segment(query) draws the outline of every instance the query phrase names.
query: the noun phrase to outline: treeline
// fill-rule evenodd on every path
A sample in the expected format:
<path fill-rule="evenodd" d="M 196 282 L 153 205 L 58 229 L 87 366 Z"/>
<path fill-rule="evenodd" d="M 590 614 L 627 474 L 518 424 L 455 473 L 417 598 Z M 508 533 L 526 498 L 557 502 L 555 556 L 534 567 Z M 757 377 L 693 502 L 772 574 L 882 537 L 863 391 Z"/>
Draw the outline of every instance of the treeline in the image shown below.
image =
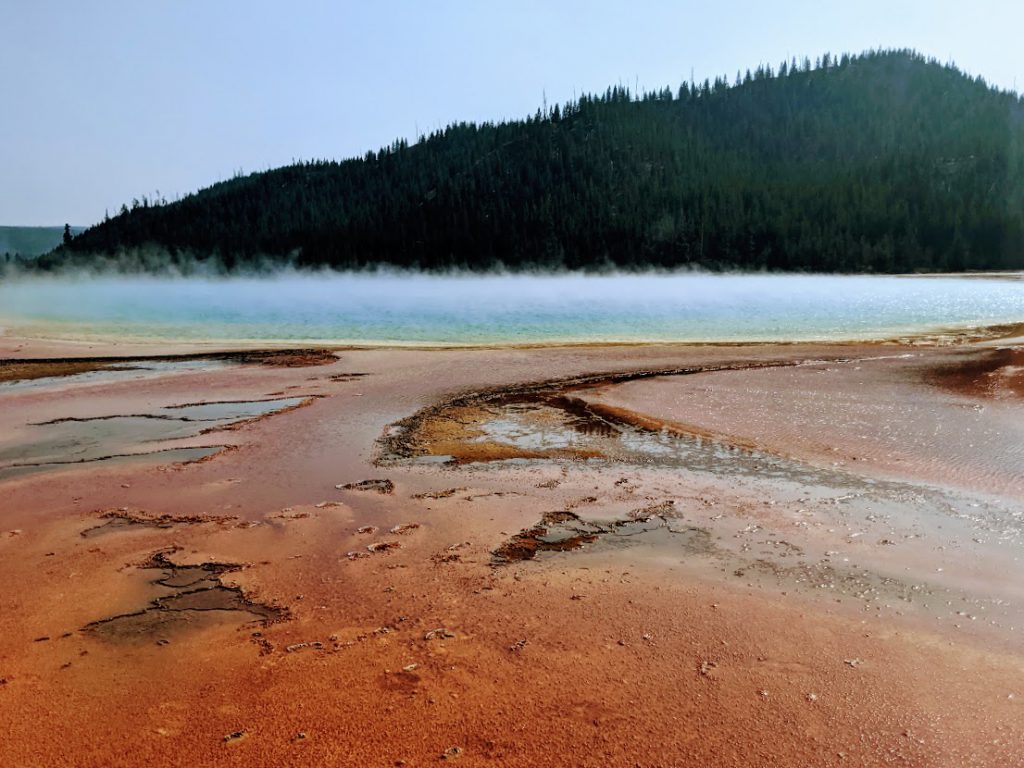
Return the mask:
<path fill-rule="evenodd" d="M 62 242 L 65 229 L 60 227 L 30 226 L 0 226 L 0 264 L 4 261 L 10 262 L 20 257 L 29 258 L 49 252 Z M 66 226 L 69 237 L 76 233 L 83 231 L 83 227 L 74 227 Z"/>
<path fill-rule="evenodd" d="M 483 124 L 457 123 L 408 145 L 404 140 L 358 159 L 302 163 L 224 181 L 173 203 L 140 200 L 39 261 L 44 268 L 154 250 L 171 258 L 212 258 L 232 269 L 269 257 L 287 258 L 299 266 L 365 267 L 380 264 L 426 269 L 687 267 L 871 272 L 1024 268 L 1024 100 L 911 51 L 883 51 L 783 63 L 710 81 L 636 95 L 621 86 L 515 121 Z"/>

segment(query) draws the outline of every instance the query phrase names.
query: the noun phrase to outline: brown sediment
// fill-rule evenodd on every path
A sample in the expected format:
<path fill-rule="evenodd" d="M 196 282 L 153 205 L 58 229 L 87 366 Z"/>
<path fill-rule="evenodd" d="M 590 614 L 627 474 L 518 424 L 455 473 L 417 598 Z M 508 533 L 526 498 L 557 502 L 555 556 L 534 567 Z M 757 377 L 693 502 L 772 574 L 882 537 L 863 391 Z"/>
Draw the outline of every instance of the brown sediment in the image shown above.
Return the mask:
<path fill-rule="evenodd" d="M 481 426 L 499 415 L 501 407 L 513 401 L 524 404 L 542 402 L 544 395 L 528 396 L 502 394 L 484 405 L 457 405 L 432 413 L 417 424 L 410 432 L 406 431 L 389 443 L 387 450 L 389 454 L 408 457 L 419 455 L 445 456 L 454 464 L 501 461 L 515 459 L 582 458 L 581 451 L 566 449 L 533 450 L 488 439 Z M 590 451 L 586 457 L 598 457 L 598 453 Z"/>
<path fill-rule="evenodd" d="M 369 544 L 366 548 L 369 553 L 387 553 L 401 548 L 402 544 L 397 541 L 382 541 Z"/>
<path fill-rule="evenodd" d="M 453 462 L 490 461 L 514 458 L 542 458 L 543 452 L 525 452 L 510 446 L 506 446 L 483 440 L 484 434 L 478 425 L 494 413 L 483 405 L 455 405 L 422 420 L 418 425 L 414 437 L 409 435 L 409 440 L 415 439 L 421 447 L 419 453 L 423 455 L 449 456 Z M 399 443 L 397 438 L 385 438 L 393 441 L 391 448 L 397 445 L 408 445 L 404 432 Z"/>
<path fill-rule="evenodd" d="M 425 499 L 436 500 L 448 498 L 456 494 L 467 490 L 467 487 L 455 487 L 442 490 L 425 492 L 413 494 L 412 498 L 417 499 Z"/>
<path fill-rule="evenodd" d="M 121 358 L 108 359 L 26 360 L 0 360 L 0 382 L 16 381 L 43 378 L 67 376 L 90 372 L 106 368 L 115 362 L 123 362 Z"/>
<path fill-rule="evenodd" d="M 80 535 L 86 539 L 122 530 L 136 528 L 169 529 L 179 525 L 194 525 L 208 523 L 217 523 L 222 524 L 237 520 L 236 516 L 192 515 L 174 515 L 166 513 L 157 515 L 141 510 L 132 510 L 124 508 L 100 512 L 96 516 L 106 522 L 81 530 Z"/>
<path fill-rule="evenodd" d="M 215 615 L 218 620 L 225 614 L 238 615 L 245 621 L 257 621 L 264 626 L 288 618 L 287 609 L 254 601 L 245 595 L 241 588 L 223 585 L 221 577 L 225 574 L 241 570 L 244 566 L 239 564 L 216 562 L 202 562 L 194 565 L 176 563 L 168 557 L 177 550 L 158 551 L 137 567 L 144 569 L 161 571 L 163 575 L 150 582 L 154 587 L 171 589 L 170 593 L 156 597 L 145 607 L 139 610 L 90 622 L 81 630 L 112 640 L 129 640 L 152 639 L 155 634 L 173 632 L 197 625 L 196 618 L 204 614 Z"/>
<path fill-rule="evenodd" d="M 180 403 L 171 404 L 163 407 L 166 410 L 176 410 L 203 406 L 220 405 L 244 405 L 258 403 L 278 402 L 282 400 L 287 400 L 299 398 L 316 399 L 324 396 L 320 395 L 296 395 L 284 396 L 277 395 L 259 398 L 220 400 L 204 400 L 192 402 Z M 283 411 L 273 411 L 269 414 L 285 412 Z"/>
<path fill-rule="evenodd" d="M 483 405 L 457 405 L 432 413 L 414 426 L 411 433 L 407 427 L 396 437 L 388 438 L 387 456 L 447 456 L 451 465 L 512 460 L 583 460 L 610 457 L 597 448 L 578 445 L 533 449 L 489 439 L 482 425 L 503 416 L 503 409 L 516 408 L 523 412 L 537 409 L 531 414 L 534 427 L 539 431 L 545 426 L 563 426 L 583 436 L 615 437 L 626 427 L 652 433 L 666 432 L 674 435 L 723 440 L 707 430 L 596 401 L 590 402 L 572 394 L 591 389 L 596 391 L 607 384 L 604 380 L 584 386 L 576 383 L 563 387 L 529 393 L 501 393 Z M 739 440 L 729 440 L 730 445 L 750 449 L 756 448 L 754 442 Z"/>
<path fill-rule="evenodd" d="M 925 371 L 925 379 L 948 390 L 970 397 L 997 398 L 1024 398 L 1024 347 L 1006 347 L 970 351 L 959 355 L 957 359 L 934 366 Z"/>
<path fill-rule="evenodd" d="M 99 416 L 77 417 L 60 417 L 44 421 L 32 422 L 28 426 L 48 426 L 67 423 L 85 423 L 99 421 L 105 421 L 119 419 L 147 419 L 167 421 L 181 421 L 188 422 L 196 420 L 185 417 L 179 417 L 166 414 L 142 413 L 136 414 L 115 414 Z"/>
<path fill-rule="evenodd" d="M 447 456 L 452 464 L 499 461 L 514 459 L 539 459 L 549 457 L 551 452 L 529 450 L 485 439 L 484 434 L 479 428 L 479 424 L 493 416 L 493 412 L 483 408 L 457 407 L 449 411 L 439 413 L 423 422 L 415 437 L 420 446 L 416 455 Z"/>
<path fill-rule="evenodd" d="M 550 512 L 545 514 L 539 524 L 523 530 L 492 552 L 495 564 L 505 564 L 525 560 L 534 559 L 539 552 L 552 551 L 571 551 L 596 540 L 599 530 L 583 524 L 578 516 L 570 512 Z"/>
<path fill-rule="evenodd" d="M 421 527 L 420 523 L 403 523 L 392 527 L 389 532 L 395 534 L 405 535 Z"/>
<path fill-rule="evenodd" d="M 278 367 L 309 367 L 337 363 L 339 358 L 333 351 L 328 349 L 307 349 L 303 350 L 273 350 L 235 353 L 229 358 L 244 364 L 255 364 Z"/>
<path fill-rule="evenodd" d="M 382 479 L 371 479 L 339 485 L 335 487 L 341 490 L 372 491 L 384 495 L 389 495 L 393 493 L 394 489 L 394 483 L 389 479 L 384 478 Z"/>
<path fill-rule="evenodd" d="M 247 365 L 258 365 L 278 367 L 304 367 L 322 365 L 338 362 L 338 357 L 333 351 L 326 349 L 303 349 L 299 350 L 263 350 L 165 355 L 116 357 L 112 356 L 94 357 L 19 359 L 0 359 L 0 382 L 67 376 L 107 369 L 117 365 L 116 370 L 132 370 L 132 364 L 202 361 L 221 361 Z"/>

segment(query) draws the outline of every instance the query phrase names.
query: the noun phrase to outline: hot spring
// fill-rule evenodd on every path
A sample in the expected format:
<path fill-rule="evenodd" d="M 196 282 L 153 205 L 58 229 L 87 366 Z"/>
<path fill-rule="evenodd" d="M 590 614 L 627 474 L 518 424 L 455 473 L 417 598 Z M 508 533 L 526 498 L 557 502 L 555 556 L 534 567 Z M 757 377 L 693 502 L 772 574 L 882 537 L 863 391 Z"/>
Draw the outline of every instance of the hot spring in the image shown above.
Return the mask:
<path fill-rule="evenodd" d="M 98 276 L 88 277 L 16 277 L 0 281 L 0 326 L 7 335 L 41 338 L 404 344 L 469 344 L 676 341 L 702 342 L 848 340 L 881 338 L 941 330 L 1024 322 L 1024 284 L 1019 275 L 972 277 L 660 274 L 576 275 L 435 275 L 388 273 L 280 273 L 272 276 L 215 278 Z"/>

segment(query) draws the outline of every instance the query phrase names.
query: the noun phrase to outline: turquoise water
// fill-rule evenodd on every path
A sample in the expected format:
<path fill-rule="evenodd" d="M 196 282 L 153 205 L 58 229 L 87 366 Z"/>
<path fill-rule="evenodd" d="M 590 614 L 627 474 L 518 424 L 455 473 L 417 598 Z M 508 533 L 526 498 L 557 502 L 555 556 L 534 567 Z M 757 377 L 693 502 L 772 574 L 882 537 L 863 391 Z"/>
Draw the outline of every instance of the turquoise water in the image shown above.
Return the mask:
<path fill-rule="evenodd" d="M 958 327 L 1024 322 L 1024 284 L 1019 275 L 994 278 L 675 274 L 671 275 L 549 276 L 436 276 L 389 274 L 291 274 L 246 278 L 18 278 L 0 282 L 0 325 L 7 334 L 55 338 L 111 338 L 460 344 L 518 342 L 802 340 L 872 338 Z"/>

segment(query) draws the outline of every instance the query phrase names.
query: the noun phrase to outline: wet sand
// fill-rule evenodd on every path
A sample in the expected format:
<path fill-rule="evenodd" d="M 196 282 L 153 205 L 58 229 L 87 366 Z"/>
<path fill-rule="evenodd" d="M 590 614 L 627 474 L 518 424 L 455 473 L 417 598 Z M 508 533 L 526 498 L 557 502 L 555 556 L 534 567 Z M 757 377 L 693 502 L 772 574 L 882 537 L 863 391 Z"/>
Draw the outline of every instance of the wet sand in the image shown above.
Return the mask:
<path fill-rule="evenodd" d="M 1013 354 L 969 345 L 876 345 L 640 346 L 446 350 L 348 349 L 276 366 L 254 359 L 153 371 L 47 376 L 0 386 L 3 446 L 39 444 L 42 421 L 77 426 L 71 442 L 125 440 L 124 416 L 147 417 L 201 404 L 236 404 L 212 430 L 134 437 L 143 456 L 49 467 L 0 480 L 0 759 L 17 766 L 426 765 L 445 760 L 470 765 L 716 766 L 807 765 L 1024 766 L 1024 580 L 1018 556 L 1024 524 L 1019 450 L 1022 415 Z M 1 339 L 0 358 L 116 357 L 118 351 Z M 251 404 L 281 399 L 302 404 L 252 416 Z M 203 461 L 167 461 L 169 450 L 211 450 Z M 132 348 L 134 356 L 186 351 Z M 113 435 L 87 430 L 100 423 L 114 426 Z"/>

